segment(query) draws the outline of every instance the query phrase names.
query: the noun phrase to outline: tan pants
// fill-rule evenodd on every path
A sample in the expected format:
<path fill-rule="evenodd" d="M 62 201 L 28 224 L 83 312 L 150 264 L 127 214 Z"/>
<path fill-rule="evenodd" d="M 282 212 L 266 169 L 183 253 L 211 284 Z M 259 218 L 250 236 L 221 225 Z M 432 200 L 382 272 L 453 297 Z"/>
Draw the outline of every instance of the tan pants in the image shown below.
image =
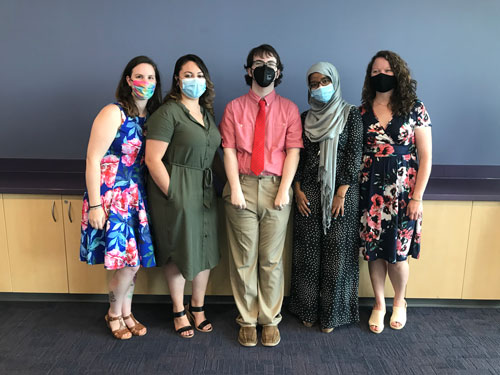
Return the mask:
<path fill-rule="evenodd" d="M 284 292 L 284 281 L 282 256 L 287 226 L 292 204 L 292 189 L 289 190 L 290 203 L 281 210 L 274 209 L 274 202 L 282 178 L 274 176 L 257 177 L 244 175 L 240 175 L 240 182 L 247 206 L 245 210 L 238 209 L 231 205 L 230 188 L 227 182 L 223 194 L 225 202 L 226 220 L 229 254 L 230 276 L 233 294 L 240 314 L 236 321 L 242 326 L 277 325 L 281 320 L 281 309 Z"/>

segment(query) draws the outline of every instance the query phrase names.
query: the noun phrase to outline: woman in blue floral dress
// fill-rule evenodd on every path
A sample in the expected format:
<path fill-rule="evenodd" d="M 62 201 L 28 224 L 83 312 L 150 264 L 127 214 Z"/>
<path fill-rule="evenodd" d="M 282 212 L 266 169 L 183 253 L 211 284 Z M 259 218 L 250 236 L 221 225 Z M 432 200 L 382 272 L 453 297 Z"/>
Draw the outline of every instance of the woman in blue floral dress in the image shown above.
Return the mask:
<path fill-rule="evenodd" d="M 109 298 L 110 306 L 105 318 L 107 324 L 115 338 L 125 339 L 146 334 L 146 328 L 134 318 L 131 312 L 132 297 L 135 285 L 136 273 L 140 266 L 151 267 L 156 266 L 148 221 L 147 208 L 144 180 L 145 165 L 144 161 L 145 121 L 148 114 L 153 112 L 161 103 L 161 89 L 159 72 L 154 62 L 146 56 L 138 56 L 130 61 L 123 72 L 116 93 L 117 103 L 108 105 L 100 111 L 93 123 L 87 153 L 86 181 L 87 189 L 84 195 L 82 217 L 80 259 L 89 264 L 103 264 L 107 270 L 117 270 L 109 283 Z"/>
<path fill-rule="evenodd" d="M 408 256 L 419 258 L 422 218 L 422 199 L 431 169 L 431 122 L 424 105 L 416 96 L 416 81 L 411 78 L 406 62 L 392 51 L 380 51 L 372 59 L 367 69 L 363 90 L 361 112 L 364 129 L 364 147 L 361 173 L 360 196 L 361 224 L 361 252 L 369 263 L 370 276 L 375 296 L 375 303 L 369 322 L 370 330 L 375 333 L 383 332 L 385 311 L 384 285 L 387 273 L 395 291 L 392 316 L 389 323 L 392 329 L 402 329 L 406 322 L 406 303 L 404 299 L 409 273 Z"/>

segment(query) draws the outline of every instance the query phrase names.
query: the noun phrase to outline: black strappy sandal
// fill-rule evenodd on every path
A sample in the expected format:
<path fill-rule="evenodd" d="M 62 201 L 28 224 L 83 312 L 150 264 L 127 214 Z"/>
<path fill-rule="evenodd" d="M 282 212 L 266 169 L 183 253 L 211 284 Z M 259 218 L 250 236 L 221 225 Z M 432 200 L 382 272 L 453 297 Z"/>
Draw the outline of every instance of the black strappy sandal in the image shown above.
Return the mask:
<path fill-rule="evenodd" d="M 179 329 L 176 330 L 176 332 L 180 337 L 185 338 L 192 338 L 194 335 L 194 330 L 193 333 L 190 335 L 182 335 L 182 333 L 191 330 L 193 330 L 193 327 L 190 325 L 179 328 Z M 186 310 L 182 310 L 182 311 L 173 313 L 174 319 L 177 318 L 179 318 L 185 315 L 186 315 Z M 188 321 L 189 319 L 189 314 L 188 316 Z M 175 328 L 175 323 L 174 325 L 174 330 Z"/>
<path fill-rule="evenodd" d="M 190 320 L 191 324 L 193 324 L 198 331 L 206 333 L 210 332 L 213 330 L 213 326 L 208 329 L 203 329 L 208 325 L 212 323 L 207 319 L 202 322 L 201 322 L 197 327 L 195 323 L 196 321 L 193 312 L 204 312 L 204 306 L 198 307 L 191 306 L 190 302 L 186 307 L 188 318 Z"/>

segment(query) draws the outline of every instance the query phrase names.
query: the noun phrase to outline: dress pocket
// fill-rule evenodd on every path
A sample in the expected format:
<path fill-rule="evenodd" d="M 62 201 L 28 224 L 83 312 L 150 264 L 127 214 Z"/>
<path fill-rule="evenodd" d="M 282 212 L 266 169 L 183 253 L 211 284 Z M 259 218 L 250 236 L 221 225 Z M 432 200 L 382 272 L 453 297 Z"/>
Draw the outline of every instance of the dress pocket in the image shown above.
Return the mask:
<path fill-rule="evenodd" d="M 176 180 L 175 176 L 175 172 L 177 168 L 173 164 L 170 173 L 170 181 L 166 196 L 167 200 L 171 200 L 172 198 L 172 194 L 174 190 L 174 188 L 173 183 L 174 185 Z"/>

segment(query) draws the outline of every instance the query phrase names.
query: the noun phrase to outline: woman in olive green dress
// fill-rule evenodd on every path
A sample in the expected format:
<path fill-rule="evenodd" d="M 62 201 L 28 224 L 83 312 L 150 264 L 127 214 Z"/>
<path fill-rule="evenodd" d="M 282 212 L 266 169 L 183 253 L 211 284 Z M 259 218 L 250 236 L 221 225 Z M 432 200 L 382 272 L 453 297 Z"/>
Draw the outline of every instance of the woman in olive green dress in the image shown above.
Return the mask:
<path fill-rule="evenodd" d="M 176 62 L 172 82 L 172 87 L 163 104 L 150 118 L 147 123 L 146 161 L 150 175 L 148 181 L 149 204 L 157 265 L 164 265 L 165 274 L 173 303 L 175 331 L 183 338 L 193 337 L 194 329 L 190 323 L 199 331 L 208 332 L 212 330 L 212 326 L 205 316 L 203 306 L 210 270 L 217 265 L 219 258 L 217 235 L 216 199 L 212 183 L 212 165 L 214 156 L 222 141 L 213 116 L 214 87 L 205 64 L 197 55 L 185 55 Z M 184 308 L 184 288 L 186 280 L 192 280 L 192 293 L 191 302 Z"/>

